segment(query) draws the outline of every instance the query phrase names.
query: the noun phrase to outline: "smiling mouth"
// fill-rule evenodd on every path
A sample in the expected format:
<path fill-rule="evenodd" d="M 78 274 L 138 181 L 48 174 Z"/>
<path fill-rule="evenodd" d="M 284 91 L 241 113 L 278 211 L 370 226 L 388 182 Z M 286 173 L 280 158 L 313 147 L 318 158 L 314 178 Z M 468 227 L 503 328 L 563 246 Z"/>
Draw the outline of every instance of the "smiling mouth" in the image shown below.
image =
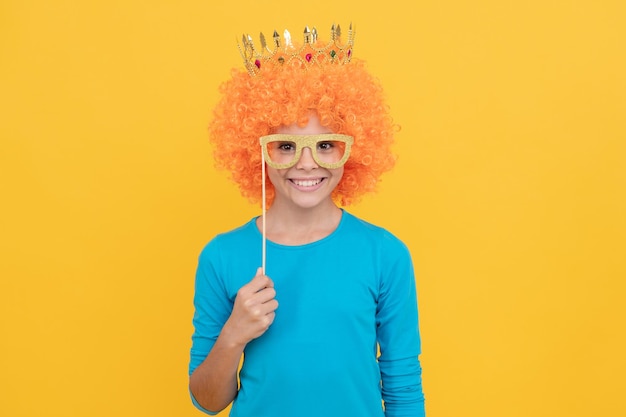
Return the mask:
<path fill-rule="evenodd" d="M 317 185 L 321 183 L 324 179 L 325 178 L 317 178 L 319 179 L 303 180 L 291 179 L 290 181 L 296 185 L 296 186 L 303 187 L 312 187 Z"/>

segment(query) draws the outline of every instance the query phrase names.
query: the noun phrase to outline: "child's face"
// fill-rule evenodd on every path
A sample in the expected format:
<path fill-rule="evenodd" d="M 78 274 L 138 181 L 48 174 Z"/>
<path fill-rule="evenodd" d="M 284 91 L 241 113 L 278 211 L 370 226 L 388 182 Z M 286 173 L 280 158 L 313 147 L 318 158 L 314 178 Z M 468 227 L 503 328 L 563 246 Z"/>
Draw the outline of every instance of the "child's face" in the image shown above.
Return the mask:
<path fill-rule="evenodd" d="M 341 179 L 344 171 L 343 166 L 335 168 L 324 168 L 316 162 L 309 147 L 304 147 L 301 151 L 300 156 L 293 166 L 281 169 L 273 168 L 268 165 L 267 170 L 268 176 L 275 189 L 275 200 L 273 204 L 281 204 L 294 205 L 300 208 L 312 208 L 322 204 L 332 202 L 331 194 Z M 316 135 L 332 133 L 329 129 L 321 125 L 316 115 L 312 114 L 307 124 L 302 127 L 295 124 L 278 128 L 276 134 L 302 135 Z M 317 151 L 319 157 L 321 151 Z"/>

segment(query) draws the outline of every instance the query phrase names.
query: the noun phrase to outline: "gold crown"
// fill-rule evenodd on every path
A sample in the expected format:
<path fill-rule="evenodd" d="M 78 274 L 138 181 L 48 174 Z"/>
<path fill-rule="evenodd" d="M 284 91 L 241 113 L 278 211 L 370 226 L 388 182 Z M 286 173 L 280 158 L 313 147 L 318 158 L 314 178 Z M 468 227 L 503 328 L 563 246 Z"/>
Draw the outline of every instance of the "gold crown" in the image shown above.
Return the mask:
<path fill-rule="evenodd" d="M 242 39 L 243 47 L 237 44 L 247 70 L 252 76 L 257 75 L 265 66 L 288 65 L 294 63 L 301 63 L 304 68 L 313 65 L 319 65 L 324 63 L 343 64 L 351 61 L 355 33 L 350 25 L 346 44 L 341 44 L 341 26 L 332 24 L 331 35 L 330 41 L 317 47 L 317 30 L 314 26 L 311 31 L 307 25 L 304 30 L 304 42 L 300 48 L 296 48 L 292 43 L 290 34 L 286 29 L 283 36 L 284 44 L 281 44 L 281 37 L 275 30 L 273 34 L 273 50 L 269 49 L 264 34 L 260 33 L 261 50 L 257 50 L 250 35 L 243 35 Z"/>

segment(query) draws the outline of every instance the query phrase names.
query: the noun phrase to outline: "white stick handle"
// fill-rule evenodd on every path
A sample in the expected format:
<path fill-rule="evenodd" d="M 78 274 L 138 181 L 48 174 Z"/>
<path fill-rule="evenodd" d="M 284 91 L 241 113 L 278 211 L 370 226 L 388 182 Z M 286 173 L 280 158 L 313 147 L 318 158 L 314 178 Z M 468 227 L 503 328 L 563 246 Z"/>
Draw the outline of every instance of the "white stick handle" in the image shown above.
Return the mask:
<path fill-rule="evenodd" d="M 261 148 L 262 164 L 262 272 L 264 276 L 266 273 L 266 182 L 265 161 L 263 151 Z"/>

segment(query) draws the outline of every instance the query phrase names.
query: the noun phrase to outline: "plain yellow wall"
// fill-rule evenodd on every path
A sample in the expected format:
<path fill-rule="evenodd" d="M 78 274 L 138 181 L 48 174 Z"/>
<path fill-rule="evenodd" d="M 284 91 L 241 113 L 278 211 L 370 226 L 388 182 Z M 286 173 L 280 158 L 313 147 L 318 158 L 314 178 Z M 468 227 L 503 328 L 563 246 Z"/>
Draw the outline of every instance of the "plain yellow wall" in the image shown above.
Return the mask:
<path fill-rule="evenodd" d="M 386 87 L 391 108 L 402 129 L 398 136 L 399 165 L 383 179 L 379 192 L 350 210 L 393 231 L 411 247 L 416 267 L 423 338 L 424 385 L 430 417 L 624 416 L 626 408 L 623 401 L 626 252 L 626 54 L 626 7 L 624 1 L 475 1 L 447 0 L 366 2 L 216 1 L 71 1 L 3 0 L 0 11 L 0 415 L 10 417 L 199 416 L 187 397 L 187 365 L 191 331 L 193 278 L 198 252 L 215 233 L 235 227 L 258 213 L 212 165 L 205 131 L 220 83 L 240 61 L 235 42 L 242 33 L 288 29 L 297 37 L 305 25 L 315 25 L 324 39 L 333 21 L 357 28 L 355 55 L 365 59 Z"/>

